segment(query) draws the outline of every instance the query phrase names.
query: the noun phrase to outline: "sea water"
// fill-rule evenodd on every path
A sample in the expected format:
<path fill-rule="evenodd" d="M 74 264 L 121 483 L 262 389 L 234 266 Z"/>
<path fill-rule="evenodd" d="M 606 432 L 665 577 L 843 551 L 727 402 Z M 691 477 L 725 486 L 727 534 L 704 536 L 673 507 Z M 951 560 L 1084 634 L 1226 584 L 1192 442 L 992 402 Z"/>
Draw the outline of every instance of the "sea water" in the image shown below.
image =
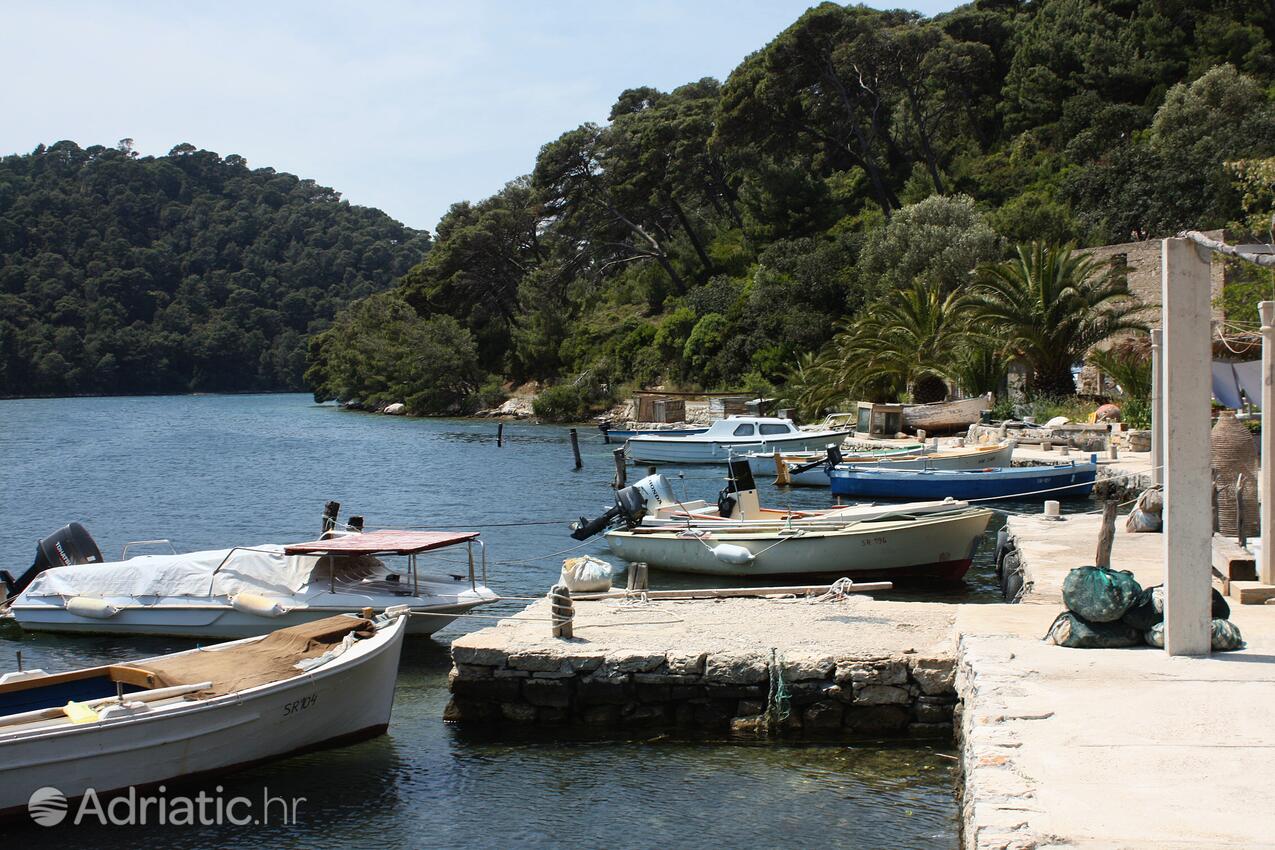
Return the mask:
<path fill-rule="evenodd" d="M 770 742 L 660 733 L 461 729 L 442 722 L 451 639 L 490 620 L 461 619 L 432 638 L 411 638 L 405 646 L 389 735 L 351 746 L 306 754 L 167 793 L 295 802 L 295 822 L 281 823 L 277 808 L 267 824 L 154 827 L 127 827 L 2 825 L 17 840 L 109 846 L 162 842 L 166 847 L 755 847 L 956 848 L 955 760 L 951 748 L 926 744 Z M 420 527 L 480 530 L 489 550 L 489 585 L 506 596 L 541 596 L 555 580 L 563 558 L 584 553 L 607 557 L 601 537 L 580 545 L 569 537 L 568 521 L 599 513 L 611 505 L 612 449 L 592 427 L 579 427 L 583 469 L 575 471 L 566 427 L 507 423 L 498 449 L 495 421 L 388 417 L 340 410 L 297 394 L 0 400 L 0 567 L 17 574 L 31 564 L 37 540 L 70 521 L 84 522 L 110 560 L 130 541 L 168 538 L 179 551 L 308 540 L 318 536 L 324 502 L 340 501 L 342 518 L 362 514 L 368 527 Z M 0 672 L 14 669 L 19 649 L 27 666 L 55 671 L 191 648 L 195 641 L 157 638 L 32 636 L 0 628 Z M 998 519 L 963 586 L 893 591 L 892 597 L 971 602 L 999 600 L 990 560 Z M 664 468 L 681 497 L 715 499 L 725 471 L 713 465 Z M 799 508 L 831 505 L 828 490 L 776 491 L 762 479 L 763 504 Z M 528 603 L 515 600 L 479 609 L 476 614 L 510 613 Z M 654 575 L 662 586 L 693 584 L 700 580 Z M 464 572 L 459 562 L 441 569 Z"/>

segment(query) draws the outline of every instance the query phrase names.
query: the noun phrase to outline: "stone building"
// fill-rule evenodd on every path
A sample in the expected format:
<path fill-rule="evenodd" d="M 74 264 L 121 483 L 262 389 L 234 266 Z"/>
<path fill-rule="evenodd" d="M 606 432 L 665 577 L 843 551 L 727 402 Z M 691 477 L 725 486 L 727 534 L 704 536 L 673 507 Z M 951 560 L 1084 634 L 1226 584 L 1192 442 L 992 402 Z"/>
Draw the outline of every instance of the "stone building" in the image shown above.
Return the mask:
<path fill-rule="evenodd" d="M 1157 325 L 1162 292 L 1162 274 L 1161 259 L 1162 239 L 1153 239 L 1144 241 L 1082 249 L 1100 261 L 1120 256 L 1129 267 L 1128 278 L 1131 290 L 1149 307 L 1147 318 L 1148 324 Z M 1225 280 L 1225 264 L 1216 256 L 1212 264 L 1211 299 L 1215 319 L 1224 318 L 1218 304 Z M 1208 237 L 1224 240 L 1225 233 L 1221 230 L 1204 232 Z"/>

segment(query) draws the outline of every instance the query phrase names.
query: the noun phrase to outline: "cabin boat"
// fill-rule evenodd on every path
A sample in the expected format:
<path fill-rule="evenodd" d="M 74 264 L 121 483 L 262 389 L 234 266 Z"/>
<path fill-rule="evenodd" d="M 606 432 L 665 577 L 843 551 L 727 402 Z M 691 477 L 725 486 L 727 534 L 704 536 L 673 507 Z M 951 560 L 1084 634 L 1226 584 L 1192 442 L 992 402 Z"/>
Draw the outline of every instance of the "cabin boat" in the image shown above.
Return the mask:
<path fill-rule="evenodd" d="M 627 429 L 602 426 L 599 428 L 607 439 L 627 440 L 639 436 L 652 436 L 681 437 L 702 434 L 709 430 L 709 426 L 695 426 L 680 428 L 633 428 Z"/>
<path fill-rule="evenodd" d="M 956 447 L 929 451 L 922 449 L 880 453 L 842 455 L 839 460 L 835 451 L 830 458 L 828 453 L 793 453 L 780 456 L 786 470 L 786 476 L 778 473 L 776 483 L 802 487 L 829 487 L 829 470 L 840 468 L 924 469 L 953 470 L 1007 467 L 1011 464 L 1015 444 L 1011 441 L 987 446 Z M 767 470 L 764 456 L 754 454 L 749 456 L 754 469 L 764 470 L 763 474 L 775 474 L 779 472 L 773 455 Z"/>
<path fill-rule="evenodd" d="M 1095 455 L 1090 462 L 999 469 L 993 468 L 963 470 L 913 469 L 896 469 L 881 467 L 858 467 L 836 468 L 829 472 L 833 494 L 857 498 L 994 500 L 1039 495 L 1047 499 L 1082 498 L 1091 494 L 1096 478 L 1097 464 Z"/>
<path fill-rule="evenodd" d="M 397 607 L 374 619 L 350 615 L 327 617 L 255 637 L 132 662 L 59 673 L 30 670 L 0 675 L 0 816 L 24 814 L 34 790 L 51 786 L 73 801 L 91 790 L 103 797 L 126 789 L 239 768 L 317 747 L 346 743 L 384 733 L 390 718 L 399 659 L 411 617 L 405 607 Z"/>
<path fill-rule="evenodd" d="M 992 394 L 988 393 L 982 396 L 927 404 L 904 404 L 902 412 L 904 429 L 914 432 L 919 429 L 925 430 L 929 435 L 954 433 L 965 430 L 971 425 L 979 422 L 984 411 L 990 410 L 992 402 Z"/>
<path fill-rule="evenodd" d="M 711 463 L 726 461 L 734 454 L 750 451 L 767 453 L 821 449 L 829 443 L 840 443 L 850 432 L 848 428 L 831 430 L 805 431 L 798 429 L 790 419 L 737 415 L 714 422 L 704 433 L 678 436 L 642 435 L 631 438 L 625 444 L 626 456 L 635 462 Z"/>
<path fill-rule="evenodd" d="M 678 502 L 662 475 L 651 476 L 616 493 L 616 506 L 593 522 L 582 518 L 572 536 L 583 540 L 619 520 L 619 526 L 604 533 L 611 552 L 626 560 L 672 571 L 739 577 L 836 573 L 851 576 L 923 576 L 953 580 L 965 575 L 992 513 L 954 500 L 891 506 L 855 506 L 824 511 L 788 512 L 762 509 L 746 460 L 732 462 L 732 478 L 715 506 L 702 502 Z"/>
<path fill-rule="evenodd" d="M 435 532 L 380 530 L 363 533 L 329 531 L 319 540 L 289 545 L 267 544 L 181 554 L 143 555 L 119 561 L 49 567 L 37 573 L 8 605 L 8 614 L 25 630 L 39 632 L 158 635 L 221 639 L 244 638 L 354 610 L 407 607 L 415 614 L 405 628 L 412 635 L 430 635 L 473 608 L 499 599 L 486 585 L 486 555 L 477 532 Z M 422 572 L 419 558 L 438 552 L 466 553 L 460 573 L 453 573 L 455 560 L 440 563 L 438 572 Z M 405 562 L 392 569 L 381 559 L 393 556 Z M 480 558 L 476 566 L 474 547 L 479 547 Z"/>

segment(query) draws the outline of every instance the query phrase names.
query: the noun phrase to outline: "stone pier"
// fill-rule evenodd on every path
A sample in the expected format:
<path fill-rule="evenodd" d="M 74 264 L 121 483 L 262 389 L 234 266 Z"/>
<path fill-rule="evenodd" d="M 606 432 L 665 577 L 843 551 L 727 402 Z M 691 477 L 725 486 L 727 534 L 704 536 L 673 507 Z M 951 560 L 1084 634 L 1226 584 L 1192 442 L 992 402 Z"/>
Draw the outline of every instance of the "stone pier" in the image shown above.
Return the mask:
<path fill-rule="evenodd" d="M 860 595 L 837 601 L 814 602 L 803 599 L 738 599 L 653 602 L 636 606 L 610 601 L 576 602 L 575 639 L 551 638 L 546 601 L 538 602 L 495 626 L 458 638 L 453 645 L 452 700 L 446 716 L 453 721 L 698 728 L 746 734 L 808 734 L 865 737 L 897 736 L 951 738 L 954 698 L 951 632 L 956 607 L 942 604 L 878 602 Z"/>

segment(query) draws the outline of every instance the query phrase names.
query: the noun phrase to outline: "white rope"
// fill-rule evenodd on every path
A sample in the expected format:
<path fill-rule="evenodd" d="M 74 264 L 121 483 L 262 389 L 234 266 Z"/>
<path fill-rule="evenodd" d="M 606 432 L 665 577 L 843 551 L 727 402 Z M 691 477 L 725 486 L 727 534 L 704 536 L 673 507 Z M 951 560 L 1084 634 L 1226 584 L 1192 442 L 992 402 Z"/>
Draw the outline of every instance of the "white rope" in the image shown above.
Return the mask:
<path fill-rule="evenodd" d="M 1240 259 L 1268 268 L 1275 268 L 1275 254 L 1258 254 L 1242 251 L 1238 248 L 1221 241 L 1213 239 L 1198 231 L 1181 231 L 1176 238 L 1186 239 L 1211 250 L 1222 254 Z"/>

